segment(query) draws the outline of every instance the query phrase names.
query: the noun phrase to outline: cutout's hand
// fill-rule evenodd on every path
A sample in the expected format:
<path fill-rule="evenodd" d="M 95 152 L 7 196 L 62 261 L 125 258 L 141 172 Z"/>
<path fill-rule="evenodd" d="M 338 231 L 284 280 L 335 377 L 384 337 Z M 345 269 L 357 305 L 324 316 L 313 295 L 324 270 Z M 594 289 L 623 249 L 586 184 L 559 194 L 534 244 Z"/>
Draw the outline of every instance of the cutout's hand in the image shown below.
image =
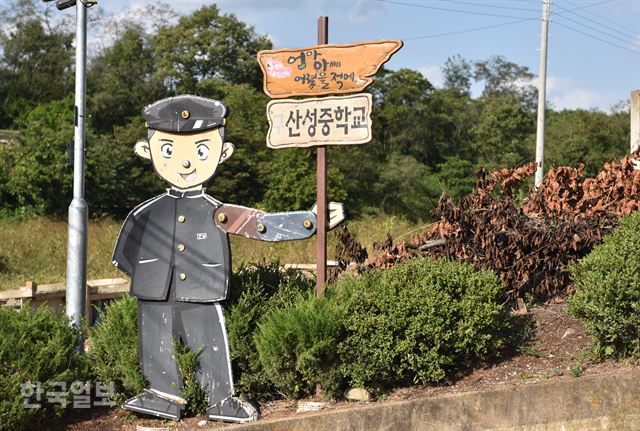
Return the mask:
<path fill-rule="evenodd" d="M 340 224 L 345 220 L 344 210 L 344 206 L 342 203 L 334 202 L 329 202 L 328 205 L 329 218 L 328 221 L 328 231 L 333 229 Z M 315 203 L 310 211 L 317 215 L 317 203 Z"/>

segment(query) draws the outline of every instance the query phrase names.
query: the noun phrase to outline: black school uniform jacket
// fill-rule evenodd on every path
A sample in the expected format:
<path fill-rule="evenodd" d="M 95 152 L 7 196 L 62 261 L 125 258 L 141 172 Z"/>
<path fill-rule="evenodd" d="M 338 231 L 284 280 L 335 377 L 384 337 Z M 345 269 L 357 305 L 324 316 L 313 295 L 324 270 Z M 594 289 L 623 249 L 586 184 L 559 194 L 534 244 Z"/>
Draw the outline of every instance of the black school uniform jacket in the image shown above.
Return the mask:
<path fill-rule="evenodd" d="M 210 302 L 221 301 L 227 297 L 231 264 L 228 234 L 214 224 L 214 211 L 222 204 L 201 190 L 182 192 L 170 189 L 166 193 L 149 200 L 136 207 L 127 217 L 122 227 L 113 255 L 113 264 L 131 277 L 130 294 L 144 300 L 166 300 L 170 285 L 174 285 L 176 301 L 188 302 Z"/>

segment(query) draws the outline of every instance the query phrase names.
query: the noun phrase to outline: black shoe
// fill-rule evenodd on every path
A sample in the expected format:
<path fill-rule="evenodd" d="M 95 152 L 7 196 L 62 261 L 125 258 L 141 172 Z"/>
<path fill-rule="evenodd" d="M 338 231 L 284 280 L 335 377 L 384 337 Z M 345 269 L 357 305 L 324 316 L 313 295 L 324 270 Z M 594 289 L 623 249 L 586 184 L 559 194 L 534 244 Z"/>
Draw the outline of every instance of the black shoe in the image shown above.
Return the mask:
<path fill-rule="evenodd" d="M 236 397 L 230 397 L 212 406 L 207 409 L 207 416 L 209 420 L 218 420 L 226 422 L 241 423 L 252 422 L 258 420 L 258 413 L 255 407 L 248 402 L 243 401 Z"/>
<path fill-rule="evenodd" d="M 166 399 L 150 391 L 145 389 L 142 393 L 126 401 L 123 406 L 125 409 L 141 413 L 157 416 L 163 418 L 175 420 L 179 420 L 184 406 L 172 401 Z"/>

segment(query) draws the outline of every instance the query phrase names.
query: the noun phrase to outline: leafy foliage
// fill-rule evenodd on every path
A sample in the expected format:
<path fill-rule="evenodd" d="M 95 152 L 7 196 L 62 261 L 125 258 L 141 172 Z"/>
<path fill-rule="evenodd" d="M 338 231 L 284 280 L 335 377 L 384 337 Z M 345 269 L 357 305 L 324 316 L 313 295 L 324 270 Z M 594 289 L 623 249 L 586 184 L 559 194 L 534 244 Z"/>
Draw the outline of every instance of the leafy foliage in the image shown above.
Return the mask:
<path fill-rule="evenodd" d="M 63 382 L 68 389 L 75 380 L 82 381 L 87 377 L 86 363 L 77 350 L 80 337 L 80 331 L 70 326 L 65 316 L 56 316 L 50 308 L 45 305 L 33 310 L 28 306 L 21 311 L 6 307 L 0 307 L 0 393 L 0 430 L 14 430 L 27 429 L 61 415 L 64 410 L 62 404 L 50 404 L 44 394 L 49 390 L 60 391 L 60 386 L 56 386 L 56 382 Z M 25 408 L 23 394 L 31 394 L 27 401 L 33 404 L 39 404 L 41 408 Z"/>
<path fill-rule="evenodd" d="M 113 126 L 124 126 L 133 119 L 138 120 L 142 107 L 166 95 L 166 91 L 161 80 L 154 76 L 155 69 L 153 51 L 149 45 L 148 39 L 142 30 L 134 27 L 128 27 L 114 44 L 106 49 L 98 56 L 92 60 L 87 79 L 89 99 L 88 111 L 92 113 L 92 125 L 98 130 L 111 133 Z"/>
<path fill-rule="evenodd" d="M 280 308 L 292 303 L 299 297 L 308 293 L 313 289 L 314 283 L 296 271 L 291 270 L 285 273 L 280 270 L 278 263 L 268 265 L 258 265 L 254 267 L 245 267 L 234 273 L 231 282 L 231 293 L 227 303 L 225 316 L 227 324 L 235 386 L 236 390 L 241 393 L 246 393 L 251 399 L 263 399 L 272 397 L 275 390 L 264 369 L 260 359 L 254 338 L 259 322 L 273 310 Z"/>
<path fill-rule="evenodd" d="M 32 19 L 16 21 L 14 29 L 0 36 L 0 47 L 3 54 L 0 62 L 1 74 L 4 79 L 0 80 L 0 94 L 3 100 L 9 100 L 0 107 L 0 126 L 9 126 L 15 118 L 21 116 L 27 106 L 32 108 L 36 103 L 44 103 L 63 98 L 72 88 L 72 76 L 69 72 L 72 64 L 72 48 L 73 34 L 60 30 L 47 30 L 42 22 L 34 16 Z"/>
<path fill-rule="evenodd" d="M 208 406 L 208 398 L 206 393 L 201 386 L 196 374 L 199 356 L 205 347 L 202 347 L 194 351 L 189 349 L 181 340 L 174 339 L 173 346 L 176 361 L 182 382 L 181 395 L 187 402 L 185 410 L 185 414 L 191 416 L 201 414 L 205 414 Z"/>
<path fill-rule="evenodd" d="M 276 309 L 263 319 L 254 337 L 260 360 L 265 373 L 278 390 L 290 398 L 297 398 L 315 395 L 316 384 L 320 384 L 325 396 L 337 396 L 342 388 L 342 378 L 338 367 L 339 359 L 335 348 L 341 337 L 342 319 L 340 307 L 325 299 L 318 299 L 314 296 L 300 299 L 287 307 Z"/>
<path fill-rule="evenodd" d="M 121 403 L 127 399 L 140 393 L 145 386 L 145 380 L 139 364 L 137 322 L 137 301 L 135 297 L 125 297 L 109 303 L 100 314 L 99 322 L 96 326 L 89 328 L 90 349 L 87 353 L 92 369 L 97 381 L 108 382 L 114 382 L 115 391 L 113 395 L 113 401 Z"/>
<path fill-rule="evenodd" d="M 497 302 L 501 289 L 497 276 L 487 271 L 475 272 L 470 264 L 428 259 L 414 259 L 389 270 L 366 272 L 361 279 L 345 279 L 336 286 L 334 301 L 345 304 L 344 317 L 345 338 L 338 346 L 342 370 L 350 384 L 382 392 L 396 385 L 416 383 L 435 383 L 445 378 L 452 370 L 462 368 L 471 360 L 484 359 L 498 352 L 505 342 L 503 331 L 508 327 L 508 316 Z"/>
<path fill-rule="evenodd" d="M 259 50 L 271 48 L 271 42 L 264 36 L 257 36 L 252 28 L 241 22 L 232 14 L 220 14 L 216 5 L 202 7 L 190 15 L 181 17 L 177 25 L 160 28 L 152 40 L 158 66 L 158 73 L 163 81 L 169 81 L 177 93 L 189 93 L 194 91 L 198 81 L 214 78 L 222 78 L 230 82 L 251 84 L 256 88 L 260 88 L 262 77 L 255 56 Z"/>
<path fill-rule="evenodd" d="M 619 358 L 630 357 L 640 358 L 640 273 L 640 211 L 620 220 L 620 227 L 604 238 L 604 243 L 598 246 L 587 256 L 569 267 L 575 284 L 575 294 L 569 298 L 569 312 L 584 323 L 588 333 L 594 337 L 596 353 L 600 356 L 611 356 Z"/>
<path fill-rule="evenodd" d="M 308 149 L 283 149 L 272 155 L 273 161 L 271 166 L 272 172 L 269 186 L 266 191 L 262 203 L 265 207 L 271 210 L 284 211 L 294 209 L 302 209 L 311 208 L 316 200 L 316 152 Z M 329 201 L 343 202 L 347 197 L 342 184 L 345 180 L 343 172 L 329 166 L 327 172 L 327 196 Z"/>
<path fill-rule="evenodd" d="M 147 161 L 139 160 L 131 150 L 135 142 L 147 136 L 140 113 L 144 106 L 169 95 L 190 93 L 223 100 L 231 109 L 225 137 L 237 147 L 233 157 L 223 165 L 209 187 L 211 193 L 223 201 L 270 210 L 304 209 L 315 201 L 313 150 L 271 151 L 263 145 L 268 125 L 263 112 L 268 99 L 261 91 L 262 76 L 254 56 L 258 50 L 271 48 L 271 41 L 232 15 L 222 14 L 216 5 L 205 6 L 174 21 L 170 8 L 149 6 L 137 17 L 105 21 L 114 40 L 97 48 L 88 66 L 86 192 L 91 217 L 123 217 L 134 206 L 164 189 Z M 442 68 L 446 83 L 438 89 L 417 70 L 380 71 L 369 89 L 374 98 L 372 142 L 359 146 L 344 146 L 329 149 L 329 195 L 332 200 L 344 201 L 351 216 L 390 213 L 414 220 L 428 218 L 434 202 L 444 189 L 456 198 L 474 181 L 473 172 L 482 167 L 505 168 L 532 160 L 534 144 L 533 75 L 528 69 L 498 56 L 473 61 L 457 55 L 448 58 Z M 65 215 L 71 192 L 71 172 L 66 166 L 66 143 L 72 139 L 73 110 L 72 93 L 72 20 L 63 15 L 48 16 L 49 7 L 35 0 L 13 0 L 0 7 L 0 22 L 9 30 L 0 36 L 0 47 L 5 55 L 0 62 L 0 126 L 21 131 L 20 144 L 3 153 L 0 165 L 0 214 L 41 214 L 60 217 Z M 630 127 L 625 112 L 549 111 L 547 133 L 547 165 L 585 162 L 587 174 L 593 174 L 601 162 L 626 153 Z M 474 98 L 469 92 L 472 84 L 483 85 L 482 97 Z"/>

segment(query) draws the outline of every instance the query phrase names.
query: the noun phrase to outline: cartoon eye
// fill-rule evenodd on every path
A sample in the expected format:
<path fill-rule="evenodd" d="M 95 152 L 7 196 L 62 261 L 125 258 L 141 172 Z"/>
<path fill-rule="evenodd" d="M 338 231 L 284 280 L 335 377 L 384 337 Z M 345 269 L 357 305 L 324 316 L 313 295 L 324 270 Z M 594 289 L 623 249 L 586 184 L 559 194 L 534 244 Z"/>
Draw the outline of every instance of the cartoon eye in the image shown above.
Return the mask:
<path fill-rule="evenodd" d="M 197 156 L 199 160 L 206 160 L 208 157 L 209 152 L 209 148 L 204 144 L 201 144 L 197 146 Z"/>
<path fill-rule="evenodd" d="M 274 65 L 270 60 L 266 65 L 269 69 L 273 67 Z"/>
<path fill-rule="evenodd" d="M 167 144 L 162 145 L 162 146 L 160 151 L 163 157 L 167 158 L 171 158 L 173 152 L 172 145 L 167 143 Z"/>

